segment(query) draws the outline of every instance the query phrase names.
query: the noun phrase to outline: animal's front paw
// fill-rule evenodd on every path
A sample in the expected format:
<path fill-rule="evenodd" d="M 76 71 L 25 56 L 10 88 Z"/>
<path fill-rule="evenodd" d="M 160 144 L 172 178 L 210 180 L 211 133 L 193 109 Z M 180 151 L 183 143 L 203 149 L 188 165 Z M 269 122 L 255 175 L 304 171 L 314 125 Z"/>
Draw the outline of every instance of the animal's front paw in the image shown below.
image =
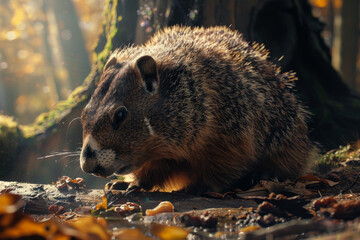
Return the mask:
<path fill-rule="evenodd" d="M 108 208 L 120 202 L 123 202 L 125 197 L 129 196 L 132 193 L 139 191 L 143 190 L 142 189 L 137 182 L 134 182 L 130 183 L 119 180 L 111 180 L 113 181 L 107 183 L 105 186 L 104 190 L 105 192 L 105 196 L 107 200 L 107 208 Z"/>
<path fill-rule="evenodd" d="M 131 183 L 126 182 L 119 180 L 113 180 L 111 181 L 107 183 L 106 183 L 105 187 L 105 191 L 120 190 L 126 190 L 129 186 Z"/>
<path fill-rule="evenodd" d="M 131 183 L 130 183 L 127 188 L 124 194 L 124 196 L 127 196 L 132 193 L 141 191 L 142 190 L 143 190 L 142 186 L 141 188 L 138 182 L 136 181 Z"/>

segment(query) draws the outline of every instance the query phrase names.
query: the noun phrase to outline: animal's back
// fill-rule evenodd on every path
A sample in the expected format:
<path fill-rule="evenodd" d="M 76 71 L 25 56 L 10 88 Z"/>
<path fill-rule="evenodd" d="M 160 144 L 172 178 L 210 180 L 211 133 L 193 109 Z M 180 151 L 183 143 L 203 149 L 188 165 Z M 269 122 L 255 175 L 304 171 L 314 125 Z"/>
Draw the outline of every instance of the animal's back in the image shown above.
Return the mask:
<path fill-rule="evenodd" d="M 189 90 L 189 98 L 193 99 L 193 109 L 202 115 L 203 119 L 195 117 L 195 128 L 200 128 L 207 137 L 200 136 L 197 141 L 205 141 L 206 151 L 200 151 L 201 156 L 193 157 L 201 160 L 194 169 L 201 169 L 201 165 L 206 167 L 203 174 L 206 179 L 207 171 L 212 172 L 211 176 L 218 176 L 219 179 L 207 179 L 210 181 L 231 182 L 233 178 L 244 180 L 244 173 L 259 176 L 263 175 L 281 178 L 295 177 L 301 175 L 306 169 L 309 160 L 316 150 L 308 138 L 307 133 L 306 119 L 308 114 L 296 98 L 293 92 L 295 76 L 291 73 L 282 74 L 276 65 L 267 60 L 268 51 L 262 46 L 257 44 L 252 45 L 245 41 L 241 35 L 224 27 L 213 28 L 179 28 L 167 29 L 150 40 L 144 47 L 159 50 L 167 65 L 170 55 L 176 68 L 183 69 L 191 73 L 191 77 L 187 78 L 181 85 Z"/>

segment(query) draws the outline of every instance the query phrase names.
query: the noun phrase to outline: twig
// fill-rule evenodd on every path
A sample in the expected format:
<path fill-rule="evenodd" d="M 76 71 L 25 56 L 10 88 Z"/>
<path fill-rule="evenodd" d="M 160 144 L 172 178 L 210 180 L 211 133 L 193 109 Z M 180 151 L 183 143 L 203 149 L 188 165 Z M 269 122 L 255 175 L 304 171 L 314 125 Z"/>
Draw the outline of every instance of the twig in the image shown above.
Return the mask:
<path fill-rule="evenodd" d="M 358 179 L 359 179 L 360 175 L 360 173 L 359 173 L 356 178 L 353 182 L 347 189 L 343 190 L 340 191 L 340 194 L 342 194 L 350 190 L 351 190 L 352 187 L 356 184 Z"/>
<path fill-rule="evenodd" d="M 247 233 L 243 239 L 249 240 L 253 240 L 268 239 L 268 237 L 279 238 L 284 236 L 297 235 L 310 232 L 323 233 L 335 232 L 340 230 L 345 227 L 339 224 L 335 225 L 328 222 L 317 222 L 310 220 L 303 220 L 301 221 L 295 220 L 289 222 L 278 225 L 264 229 L 253 232 Z"/>

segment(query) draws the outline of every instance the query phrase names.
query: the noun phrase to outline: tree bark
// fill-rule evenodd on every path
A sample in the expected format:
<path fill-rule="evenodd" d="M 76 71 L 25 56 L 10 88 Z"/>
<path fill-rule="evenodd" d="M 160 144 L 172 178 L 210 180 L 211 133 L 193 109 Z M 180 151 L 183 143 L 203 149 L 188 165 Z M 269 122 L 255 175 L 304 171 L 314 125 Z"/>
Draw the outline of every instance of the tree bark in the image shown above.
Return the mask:
<path fill-rule="evenodd" d="M 300 98 L 306 104 L 313 115 L 310 123 L 312 131 L 311 134 L 314 139 L 322 144 L 325 149 L 329 149 L 348 142 L 356 140 L 356 135 L 360 130 L 360 99 L 352 94 L 347 86 L 340 76 L 332 66 L 330 52 L 321 35 L 324 26 L 319 20 L 313 17 L 311 11 L 311 7 L 307 0 L 295 0 L 289 1 L 275 0 L 268 1 L 259 12 L 253 31 L 255 32 L 253 40 L 265 43 L 265 47 L 269 48 L 271 57 L 277 60 L 280 56 L 284 55 L 284 59 L 279 62 L 284 71 L 295 71 L 299 79 L 296 84 Z"/>
<path fill-rule="evenodd" d="M 63 0 L 59 1 L 55 0 L 50 0 L 49 4 L 54 13 L 58 35 L 59 46 L 65 69 L 68 73 L 68 76 L 59 79 L 63 79 L 63 86 L 67 86 L 68 90 L 73 89 L 82 84 L 83 81 L 89 73 L 91 69 L 90 67 L 89 58 L 85 48 L 85 42 L 79 25 L 79 21 L 73 2 L 70 0 Z M 60 61 L 59 65 L 62 65 Z"/>
<path fill-rule="evenodd" d="M 348 0 L 343 1 L 342 14 L 341 41 L 341 47 L 340 51 L 341 59 L 341 73 L 344 80 L 354 92 L 359 92 L 360 90 L 356 81 L 357 63 L 359 35 L 359 24 L 360 0 L 354 0 L 350 1 Z"/>
<path fill-rule="evenodd" d="M 39 115 L 33 124 L 20 126 L 16 126 L 16 129 L 21 130 L 17 141 L 21 142 L 21 151 L 14 149 L 5 149 L 6 145 L 0 145 L 0 157 L 12 156 L 11 159 L 1 159 L 1 161 L 9 161 L 12 166 L 22 166 L 20 172 L 18 167 L 8 169 L 15 169 L 12 171 L 0 171 L 0 177 L 3 179 L 12 179 L 24 181 L 43 182 L 47 182 L 52 181 L 48 178 L 53 174 L 45 172 L 52 172 L 51 169 L 44 171 L 33 171 L 40 165 L 39 157 L 48 155 L 53 152 L 60 151 L 75 151 L 80 146 L 82 139 L 82 128 L 78 121 L 72 122 L 80 117 L 82 109 L 90 98 L 100 78 L 101 72 L 109 54 L 116 48 L 130 43 L 134 41 L 135 32 L 134 27 L 136 24 L 138 4 L 137 1 L 129 0 L 120 1 L 116 0 L 108 0 L 106 3 L 103 19 L 102 33 L 100 34 L 98 42 L 94 50 L 94 62 L 90 74 L 86 77 L 81 86 L 75 89 L 67 99 L 58 103 L 53 110 Z M 12 123 L 0 121 L 0 129 L 12 129 Z M 3 135 L 7 131 L 0 131 L 0 140 L 8 135 Z M 56 168 L 52 167 L 53 172 L 58 172 Z M 118 18 L 122 15 L 122 19 Z"/>

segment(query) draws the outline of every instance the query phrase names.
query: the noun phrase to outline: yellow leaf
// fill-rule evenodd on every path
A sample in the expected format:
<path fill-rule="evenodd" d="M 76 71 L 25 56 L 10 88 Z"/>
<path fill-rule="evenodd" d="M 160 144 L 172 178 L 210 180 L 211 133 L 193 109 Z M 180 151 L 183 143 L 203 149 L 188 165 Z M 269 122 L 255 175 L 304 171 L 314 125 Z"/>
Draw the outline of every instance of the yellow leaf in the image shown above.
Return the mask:
<path fill-rule="evenodd" d="M 121 240 L 150 240 L 151 238 L 143 234 L 139 229 L 135 228 L 133 229 L 120 229 L 114 232 L 113 235 L 116 239 Z"/>
<path fill-rule="evenodd" d="M 96 210 L 102 209 L 106 210 L 107 208 L 107 198 L 105 194 L 104 195 L 102 198 L 103 201 L 101 201 L 103 202 L 97 205 L 96 206 Z"/>
<path fill-rule="evenodd" d="M 147 216 L 152 216 L 160 213 L 169 212 L 174 212 L 174 207 L 172 203 L 168 201 L 162 201 L 164 202 L 160 202 L 160 204 L 156 207 L 153 209 L 147 209 L 145 212 Z"/>
<path fill-rule="evenodd" d="M 245 227 L 241 229 L 240 228 L 240 232 L 246 232 L 244 233 L 249 232 L 255 231 L 261 229 L 261 227 L 257 226 L 247 226 L 249 227 Z"/>
<path fill-rule="evenodd" d="M 168 226 L 154 223 L 154 224 L 151 225 L 151 232 L 154 236 L 158 237 L 163 240 L 175 240 L 186 239 L 189 233 L 189 230 L 180 227 L 174 226 Z"/>
<path fill-rule="evenodd" d="M 16 212 L 22 205 L 21 197 L 18 195 L 6 193 L 0 195 L 0 215 L 12 213 Z"/>
<path fill-rule="evenodd" d="M 73 227 L 78 230 L 78 232 L 85 236 L 84 237 L 83 239 L 91 239 L 90 236 L 94 236 L 98 237 L 96 239 L 102 240 L 106 240 L 110 238 L 106 230 L 103 225 L 98 222 L 96 218 L 92 217 L 84 217 L 82 218 L 78 218 L 69 220 L 68 223 L 70 223 L 70 226 Z M 65 228 L 64 234 L 71 235 L 72 231 L 68 231 L 68 234 Z"/>
<path fill-rule="evenodd" d="M 0 239 L 44 239 L 68 240 L 71 239 L 89 239 L 106 240 L 110 239 L 105 226 L 107 223 L 99 223 L 96 218 L 90 217 L 78 218 L 64 223 L 56 219 L 52 219 L 42 222 L 36 222 L 29 216 L 24 214 L 20 211 L 18 211 L 21 206 L 21 197 L 13 194 L 0 194 Z"/>

